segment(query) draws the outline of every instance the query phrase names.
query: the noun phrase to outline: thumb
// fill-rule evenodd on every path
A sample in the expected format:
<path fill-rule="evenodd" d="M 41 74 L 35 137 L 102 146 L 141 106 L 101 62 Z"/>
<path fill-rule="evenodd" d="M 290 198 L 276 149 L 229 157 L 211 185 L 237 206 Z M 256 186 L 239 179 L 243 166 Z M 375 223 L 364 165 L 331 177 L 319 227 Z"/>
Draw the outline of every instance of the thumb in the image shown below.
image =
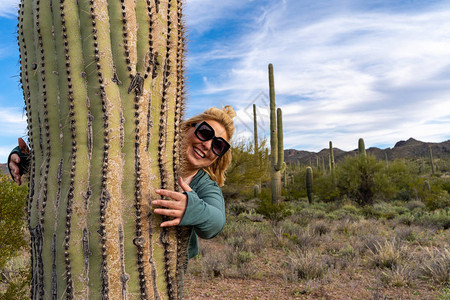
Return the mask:
<path fill-rule="evenodd" d="M 27 154 L 25 153 L 29 153 L 29 149 L 27 145 L 23 139 L 22 138 L 18 138 L 18 143 L 22 153 Z"/>
<path fill-rule="evenodd" d="M 192 191 L 192 190 L 188 184 L 186 184 L 182 178 L 183 177 L 179 177 L 178 180 L 178 182 L 180 186 L 183 190 L 183 191 L 187 192 Z"/>

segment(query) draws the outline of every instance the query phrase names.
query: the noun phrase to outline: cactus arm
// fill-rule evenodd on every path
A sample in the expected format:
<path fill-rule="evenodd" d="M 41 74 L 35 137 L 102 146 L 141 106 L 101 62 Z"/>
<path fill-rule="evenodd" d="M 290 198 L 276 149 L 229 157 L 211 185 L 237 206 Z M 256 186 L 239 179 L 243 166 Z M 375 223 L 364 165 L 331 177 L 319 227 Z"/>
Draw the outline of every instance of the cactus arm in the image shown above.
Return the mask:
<path fill-rule="evenodd" d="M 284 158 L 283 139 L 283 135 L 282 116 L 282 112 L 280 108 L 278 108 L 277 111 L 277 134 L 278 148 L 277 152 L 278 152 L 277 164 L 275 168 L 275 170 L 280 171 L 282 171 L 284 162 Z"/>

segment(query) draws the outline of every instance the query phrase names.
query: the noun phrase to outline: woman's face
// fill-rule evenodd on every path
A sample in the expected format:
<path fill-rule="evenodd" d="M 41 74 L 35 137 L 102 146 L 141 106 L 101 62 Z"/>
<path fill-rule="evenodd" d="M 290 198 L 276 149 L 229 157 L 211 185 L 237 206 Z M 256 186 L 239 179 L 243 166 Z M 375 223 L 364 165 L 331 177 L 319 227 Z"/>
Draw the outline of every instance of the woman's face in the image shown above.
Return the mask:
<path fill-rule="evenodd" d="M 212 139 L 207 141 L 203 141 L 199 140 L 195 134 L 195 127 L 191 127 L 188 131 L 185 137 L 186 147 L 186 161 L 189 168 L 194 169 L 198 169 L 202 168 L 207 167 L 213 163 L 218 157 L 216 154 L 214 154 L 211 148 Z M 228 137 L 224 126 L 220 123 L 216 121 L 212 120 L 205 120 L 214 130 L 216 137 L 221 137 L 228 141 Z"/>

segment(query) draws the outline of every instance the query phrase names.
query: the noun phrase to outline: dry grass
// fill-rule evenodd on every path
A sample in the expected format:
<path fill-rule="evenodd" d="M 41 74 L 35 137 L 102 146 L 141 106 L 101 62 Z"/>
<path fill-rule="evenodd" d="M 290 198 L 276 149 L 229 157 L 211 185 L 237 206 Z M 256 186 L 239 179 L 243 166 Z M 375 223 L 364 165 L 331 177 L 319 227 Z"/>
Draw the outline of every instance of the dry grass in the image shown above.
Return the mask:
<path fill-rule="evenodd" d="M 200 241 L 201 257 L 191 261 L 187 288 L 190 295 L 200 295 L 199 286 L 195 278 L 202 278 L 202 289 L 209 288 L 214 291 L 204 297 L 194 297 L 189 299 L 270 299 L 268 291 L 277 291 L 277 299 L 315 299 L 319 298 L 334 299 L 348 299 L 350 290 L 352 299 L 415 299 L 445 299 L 450 293 L 449 285 L 450 261 L 450 231 L 414 224 L 409 226 L 399 222 L 394 218 L 390 220 L 369 218 L 326 218 L 325 210 L 318 206 L 309 208 L 301 214 L 293 215 L 282 221 L 274 223 L 269 221 L 253 222 L 249 219 L 236 217 L 229 218 L 226 231 L 214 240 Z M 261 286 L 252 291 L 244 288 L 246 286 Z"/>

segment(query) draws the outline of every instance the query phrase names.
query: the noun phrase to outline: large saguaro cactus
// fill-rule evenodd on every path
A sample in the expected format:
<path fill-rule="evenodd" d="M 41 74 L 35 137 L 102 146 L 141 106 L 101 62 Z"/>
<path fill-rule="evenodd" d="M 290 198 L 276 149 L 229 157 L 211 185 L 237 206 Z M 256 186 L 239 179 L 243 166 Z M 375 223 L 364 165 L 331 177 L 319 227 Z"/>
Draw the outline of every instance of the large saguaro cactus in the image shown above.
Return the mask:
<path fill-rule="evenodd" d="M 286 166 L 284 159 L 283 139 L 282 116 L 282 112 L 280 108 L 274 109 L 276 108 L 275 99 L 274 78 L 273 71 L 273 65 L 269 64 L 268 68 L 269 72 L 269 84 L 270 106 L 270 139 L 271 151 L 270 155 L 271 167 L 271 183 L 272 203 L 279 203 L 281 200 L 281 174 Z"/>
<path fill-rule="evenodd" d="M 181 0 L 122 0 L 118 1 L 96 0 L 22 0 L 20 5 L 18 31 L 21 65 L 21 80 L 27 112 L 29 141 L 31 149 L 30 191 L 28 208 L 32 255 L 32 299 L 172 299 L 181 298 L 183 277 L 187 259 L 188 228 L 160 228 L 162 217 L 152 213 L 150 201 L 160 197 L 154 191 L 159 188 L 180 190 L 175 181 L 180 167 L 180 123 L 182 118 L 184 97 L 184 69 L 183 65 L 184 41 Z"/>

